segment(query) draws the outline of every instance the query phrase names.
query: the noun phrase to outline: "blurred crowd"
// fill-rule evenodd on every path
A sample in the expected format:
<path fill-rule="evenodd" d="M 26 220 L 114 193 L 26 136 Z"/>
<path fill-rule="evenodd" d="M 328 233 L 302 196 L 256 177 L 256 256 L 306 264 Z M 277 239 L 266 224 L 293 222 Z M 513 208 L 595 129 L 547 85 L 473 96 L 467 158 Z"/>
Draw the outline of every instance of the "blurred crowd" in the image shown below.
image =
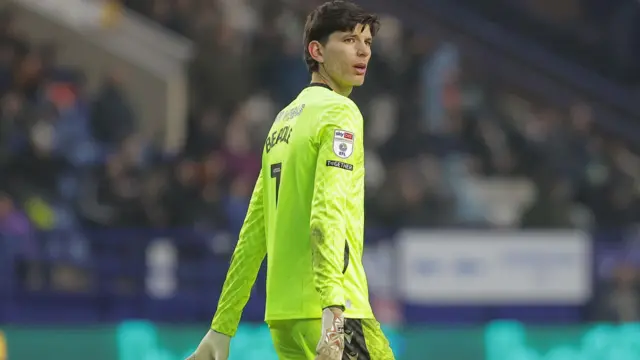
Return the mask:
<path fill-rule="evenodd" d="M 136 113 L 119 85 L 123 80 L 116 69 L 105 69 L 105 81 L 97 93 L 86 92 L 81 73 L 56 62 L 56 44 L 30 42 L 14 29 L 10 12 L 2 12 L 0 35 L 0 232 L 15 238 L 22 252 L 37 251 L 41 246 L 28 234 L 52 230 L 77 253 L 83 252 L 87 229 L 147 227 L 239 231 L 259 166 L 263 140 L 273 118 L 310 80 L 302 58 L 301 36 L 306 14 L 318 1 L 178 0 L 125 0 L 125 5 L 195 42 L 197 52 L 189 67 L 191 105 L 186 123 L 189 135 L 179 156 L 167 156 L 139 134 Z M 639 200 L 640 160 L 622 140 L 599 131 L 596 119 L 588 103 L 579 99 L 563 108 L 553 107 L 518 90 L 498 85 L 466 61 L 454 44 L 434 34 L 414 32 L 395 17 L 383 16 L 383 29 L 374 43 L 374 54 L 365 86 L 354 91 L 353 98 L 364 113 L 367 153 L 367 224 L 376 227 L 505 227 L 553 228 L 576 227 L 619 228 L 636 222 L 640 215 Z M 523 202 L 509 221 L 497 221 L 486 216 L 489 203 L 473 185 L 490 179 L 526 181 L 535 195 Z"/>
<path fill-rule="evenodd" d="M 534 184 L 536 196 L 521 208 L 521 216 L 503 225 L 546 228 L 583 226 L 618 227 L 635 222 L 638 216 L 637 169 L 638 158 L 622 141 L 599 131 L 596 124 L 607 119 L 595 119 L 589 104 L 578 99 L 564 108 L 555 108 L 514 89 L 502 87 L 463 59 L 453 44 L 435 34 L 418 33 L 406 27 L 396 18 L 384 15 L 382 30 L 374 45 L 374 54 L 365 87 L 355 90 L 352 96 L 364 114 L 367 140 L 367 221 L 373 226 L 496 226 L 485 215 L 485 203 L 469 189 L 476 178 L 527 178 Z M 309 80 L 301 59 L 301 35 L 306 15 L 318 2 L 156 0 L 152 2 L 129 0 L 127 6 L 195 41 L 198 51 L 191 67 L 192 88 L 195 96 L 186 153 L 193 158 L 219 153 L 225 143 L 242 144 L 256 156 L 260 153 L 264 133 L 279 108 L 287 104 Z M 258 160 L 247 154 L 246 167 L 255 166 L 254 170 L 230 176 L 243 182 L 257 171 Z"/>

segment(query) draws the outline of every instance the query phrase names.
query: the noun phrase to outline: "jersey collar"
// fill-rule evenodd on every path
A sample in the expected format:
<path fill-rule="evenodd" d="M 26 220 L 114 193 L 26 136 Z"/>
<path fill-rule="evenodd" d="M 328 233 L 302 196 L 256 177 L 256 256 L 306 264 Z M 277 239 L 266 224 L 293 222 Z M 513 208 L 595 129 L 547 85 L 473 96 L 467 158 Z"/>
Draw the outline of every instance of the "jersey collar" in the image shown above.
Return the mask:
<path fill-rule="evenodd" d="M 313 82 L 309 84 L 308 87 L 315 87 L 313 86 L 323 87 L 331 91 L 333 91 L 333 89 L 328 85 L 324 83 L 317 82 Z"/>

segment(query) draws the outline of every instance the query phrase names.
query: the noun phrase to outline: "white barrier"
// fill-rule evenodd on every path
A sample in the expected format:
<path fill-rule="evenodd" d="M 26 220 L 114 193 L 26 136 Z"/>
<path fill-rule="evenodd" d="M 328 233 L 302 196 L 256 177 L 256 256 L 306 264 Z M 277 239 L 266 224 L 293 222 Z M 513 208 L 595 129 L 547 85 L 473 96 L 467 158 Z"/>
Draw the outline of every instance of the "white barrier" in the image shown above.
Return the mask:
<path fill-rule="evenodd" d="M 451 305 L 458 304 L 514 305 L 519 304 L 582 304 L 591 296 L 591 244 L 587 235 L 579 232 L 569 231 L 534 232 L 474 231 L 433 232 L 427 231 L 405 231 L 398 236 L 398 266 L 399 292 L 404 300 L 410 303 Z"/>

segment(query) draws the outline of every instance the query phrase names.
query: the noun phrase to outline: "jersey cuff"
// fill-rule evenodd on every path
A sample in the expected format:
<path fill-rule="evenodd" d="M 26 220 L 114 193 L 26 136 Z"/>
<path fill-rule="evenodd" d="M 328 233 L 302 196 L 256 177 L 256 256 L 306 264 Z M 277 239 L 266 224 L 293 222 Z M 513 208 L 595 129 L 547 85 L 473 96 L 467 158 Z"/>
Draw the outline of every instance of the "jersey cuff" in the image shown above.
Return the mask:
<path fill-rule="evenodd" d="M 333 294 L 329 294 L 329 296 L 325 297 L 321 303 L 323 304 L 323 309 L 330 307 L 344 307 L 345 302 L 344 299 L 344 293 L 343 295 L 341 290 L 340 292 L 334 292 Z"/>
<path fill-rule="evenodd" d="M 216 322 L 212 322 L 210 328 L 213 331 L 227 336 L 232 337 L 234 336 L 237 330 L 237 328 L 221 327 L 217 324 L 214 323 Z"/>
<path fill-rule="evenodd" d="M 337 308 L 344 312 L 346 308 L 344 307 L 346 306 L 340 305 L 330 305 L 328 306 L 323 308 L 323 310 L 325 310 L 331 308 Z"/>

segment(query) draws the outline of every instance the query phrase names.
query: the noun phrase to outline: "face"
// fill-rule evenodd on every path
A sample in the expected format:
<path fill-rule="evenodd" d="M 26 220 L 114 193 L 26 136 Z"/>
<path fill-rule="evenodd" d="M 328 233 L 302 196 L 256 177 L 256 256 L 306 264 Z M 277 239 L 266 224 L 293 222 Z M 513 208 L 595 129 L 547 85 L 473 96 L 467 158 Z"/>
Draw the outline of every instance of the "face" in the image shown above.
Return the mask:
<path fill-rule="evenodd" d="M 370 26 L 361 24 L 356 26 L 352 32 L 336 32 L 332 33 L 324 46 L 315 41 L 310 44 L 310 52 L 320 64 L 320 72 L 328 75 L 333 83 L 337 86 L 344 88 L 362 85 L 364 82 L 367 66 L 371 56 L 371 48 L 372 38 Z"/>

